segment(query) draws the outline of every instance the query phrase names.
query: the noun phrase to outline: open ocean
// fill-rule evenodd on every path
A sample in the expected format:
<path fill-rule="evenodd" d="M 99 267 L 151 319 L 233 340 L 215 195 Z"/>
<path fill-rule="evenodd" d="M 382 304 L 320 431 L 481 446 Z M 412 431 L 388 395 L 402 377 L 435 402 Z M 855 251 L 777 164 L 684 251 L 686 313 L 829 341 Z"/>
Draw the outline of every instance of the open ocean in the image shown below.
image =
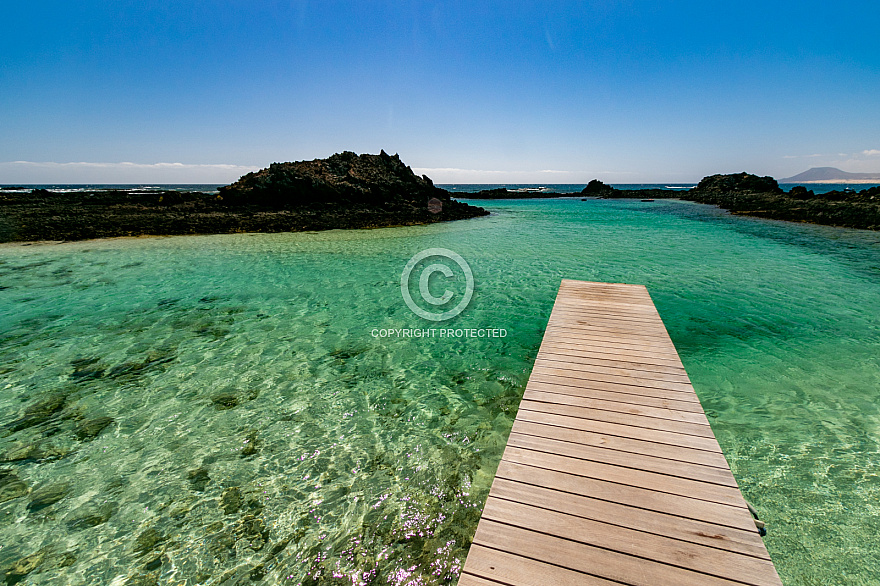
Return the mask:
<path fill-rule="evenodd" d="M 78 184 L 15 184 L 15 186 L 27 189 L 39 188 L 66 191 L 77 191 L 95 189 L 120 189 L 159 190 L 199 191 L 215 193 L 221 185 L 217 184 Z M 471 193 L 485 189 L 506 188 L 513 190 L 520 189 L 536 189 L 541 188 L 547 193 L 565 193 L 580 192 L 587 184 L 437 184 L 437 186 L 448 190 L 453 193 Z M 880 184 L 829 184 L 778 184 L 786 191 L 797 185 L 803 185 L 818 194 L 848 188 L 858 191 L 876 186 Z M 608 184 L 618 189 L 657 189 L 686 190 L 696 186 L 696 182 L 691 183 L 643 184 Z"/>
<path fill-rule="evenodd" d="M 132 238 L 53 244 L 0 244 L 0 568 L 33 567 L 20 584 L 76 585 L 261 583 L 265 584 L 455 584 L 526 384 L 561 278 L 645 284 L 670 333 L 744 495 L 768 524 L 767 546 L 786 585 L 875 584 L 880 573 L 880 257 L 880 233 L 732 216 L 714 207 L 683 201 L 588 200 L 572 199 L 479 201 L 491 216 L 428 226 L 326 232 Z M 401 270 L 414 253 L 436 247 L 454 250 L 470 264 L 476 286 L 470 306 L 443 327 L 505 329 L 504 338 L 376 338 L 376 329 L 438 327 L 414 315 L 401 298 Z M 444 186 L 459 194 L 475 186 Z M 544 186 L 562 192 L 584 186 Z"/>

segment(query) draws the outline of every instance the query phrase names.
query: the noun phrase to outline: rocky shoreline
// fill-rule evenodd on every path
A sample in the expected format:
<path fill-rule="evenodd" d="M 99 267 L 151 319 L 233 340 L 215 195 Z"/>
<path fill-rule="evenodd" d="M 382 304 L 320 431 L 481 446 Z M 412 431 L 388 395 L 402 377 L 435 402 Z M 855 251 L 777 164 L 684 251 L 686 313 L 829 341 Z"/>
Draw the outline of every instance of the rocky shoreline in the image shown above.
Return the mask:
<path fill-rule="evenodd" d="M 694 189 L 683 191 L 673 191 L 656 189 L 640 190 L 619 190 L 596 181 L 592 182 L 582 191 L 582 195 L 606 198 L 664 199 L 680 199 L 714 205 L 738 215 L 745 215 L 772 219 L 860 229 L 880 230 L 880 186 L 862 190 L 833 191 L 817 194 L 803 186 L 796 186 L 786 193 L 772 177 L 760 177 L 746 173 L 705 176 Z"/>
<path fill-rule="evenodd" d="M 502 189 L 486 190 L 467 195 L 467 199 L 503 199 L 581 197 L 585 199 L 638 199 L 642 200 L 679 199 L 714 205 L 738 215 L 746 215 L 764 218 L 870 230 L 880 230 L 880 187 L 856 190 L 833 191 L 817 194 L 803 186 L 796 186 L 786 193 L 772 177 L 761 177 L 746 173 L 705 176 L 694 189 L 686 190 L 648 189 L 621 190 L 594 179 L 581 192 L 563 193 L 520 193 Z"/>
<path fill-rule="evenodd" d="M 390 156 L 383 151 L 378 155 L 344 152 L 325 159 L 274 164 L 219 189 L 219 193 L 104 189 L 67 192 L 0 188 L 0 242 L 65 241 L 126 236 L 214 234 L 256 232 L 278 232 L 389 227 L 450 221 L 488 215 L 486 209 L 455 200 L 450 192 L 435 186 L 427 176 L 418 177 L 396 155 Z M 773 178 L 743 173 L 707 176 L 692 190 L 643 189 L 620 190 L 594 179 L 581 192 L 559 193 L 494 189 L 454 196 L 472 200 L 572 197 L 610 199 L 681 199 L 718 206 L 735 214 L 861 229 L 880 230 L 880 187 L 817 194 L 800 185 L 785 193 Z"/>
<path fill-rule="evenodd" d="M 308 231 L 315 230 L 388 227 L 449 221 L 489 215 L 483 208 L 456 201 L 445 190 L 435 187 L 429 178 L 416 176 L 396 155 L 390 156 L 383 151 L 378 155 L 344 152 L 325 159 L 288 163 L 277 163 L 220 189 L 219 194 L 196 192 L 99 189 L 89 191 L 61 192 L 38 189 L 30 191 L 0 190 L 0 242 L 48 241 L 67 241 L 126 236 L 215 234 L 226 233 Z"/>

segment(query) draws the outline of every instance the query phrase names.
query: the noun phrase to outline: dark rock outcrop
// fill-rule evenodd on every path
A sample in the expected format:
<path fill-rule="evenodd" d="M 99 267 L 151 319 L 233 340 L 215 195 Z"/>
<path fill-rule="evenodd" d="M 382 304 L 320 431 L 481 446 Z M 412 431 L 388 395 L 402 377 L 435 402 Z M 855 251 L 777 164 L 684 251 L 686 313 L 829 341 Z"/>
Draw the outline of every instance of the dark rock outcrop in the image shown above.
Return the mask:
<path fill-rule="evenodd" d="M 660 189 L 651 188 L 647 189 L 631 189 L 621 190 L 605 184 L 601 181 L 595 179 L 590 181 L 586 187 L 578 194 L 589 198 L 612 199 L 651 199 L 680 198 L 681 192 L 676 190 Z"/>
<path fill-rule="evenodd" d="M 735 214 L 775 219 L 863 229 L 880 230 L 880 186 L 858 191 L 849 189 L 816 194 L 802 186 L 794 186 L 789 193 L 784 192 L 772 177 L 761 177 L 745 173 L 706 176 L 694 189 L 686 191 L 651 189 L 619 190 L 594 179 L 580 194 L 588 197 L 632 199 L 668 199 L 675 198 L 716 205 Z"/>
<path fill-rule="evenodd" d="M 581 195 L 588 197 L 596 197 L 605 198 L 614 197 L 614 193 L 620 190 L 616 190 L 612 187 L 605 184 L 597 179 L 593 179 L 588 184 L 581 192 Z"/>
<path fill-rule="evenodd" d="M 780 194 L 784 192 L 772 177 L 767 176 L 761 177 L 743 172 L 736 174 L 717 174 L 703 178 L 691 192 L 692 194 L 711 195 L 738 193 L 765 193 Z"/>
<path fill-rule="evenodd" d="M 681 194 L 681 198 L 703 203 L 714 204 L 735 214 L 775 219 L 863 229 L 880 230 L 880 186 L 860 191 L 851 190 L 837 191 L 816 194 L 802 186 L 796 186 L 788 193 L 784 192 L 772 178 L 741 173 L 733 175 L 715 175 L 703 179 L 696 188 L 687 193 Z"/>
<path fill-rule="evenodd" d="M 263 170 L 243 176 L 239 181 L 220 189 L 220 195 L 198 192 L 124 190 L 98 190 L 83 192 L 60 192 L 38 189 L 27 192 L 0 192 L 0 241 L 69 240 L 125 236 L 298 231 L 340 228 L 365 228 L 420 224 L 471 218 L 489 214 L 484 209 L 453 200 L 448 191 L 435 187 L 427 176 L 419 177 L 395 155 L 391 156 L 383 152 L 378 155 L 359 155 L 347 151 L 324 159 L 287 163 L 276 163 Z"/>
<path fill-rule="evenodd" d="M 475 192 L 459 193 L 459 196 L 466 199 L 545 199 L 565 197 L 572 197 L 578 195 L 577 193 L 564 193 L 549 191 L 541 191 L 536 189 L 528 188 L 517 190 L 510 190 L 506 188 L 495 188 Z"/>
<path fill-rule="evenodd" d="M 337 202 L 366 203 L 382 206 L 406 202 L 423 208 L 431 197 L 439 197 L 448 200 L 448 193 L 436 188 L 427 176 L 419 177 L 407 166 L 402 163 L 398 155 L 390 156 L 383 151 L 378 155 L 360 155 L 346 151 L 324 159 L 273 164 L 257 172 L 248 173 L 233 184 L 219 188 L 220 195 L 229 205 L 244 205 L 257 204 L 280 208 L 296 207 Z"/>

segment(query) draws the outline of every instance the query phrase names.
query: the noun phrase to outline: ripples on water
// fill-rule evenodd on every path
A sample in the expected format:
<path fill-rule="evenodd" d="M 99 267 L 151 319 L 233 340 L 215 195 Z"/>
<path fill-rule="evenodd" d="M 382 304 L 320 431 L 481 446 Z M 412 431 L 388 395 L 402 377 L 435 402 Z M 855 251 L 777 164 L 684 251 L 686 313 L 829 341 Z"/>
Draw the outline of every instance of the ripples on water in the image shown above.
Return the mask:
<path fill-rule="evenodd" d="M 686 202 L 556 201 L 491 202 L 494 216 L 446 225 L 312 234 L 238 235 L 117 240 L 0 248 L 0 482 L 0 568 L 11 569 L 6 578 L 32 584 L 246 584 L 454 584 L 509 431 L 561 277 L 646 284 L 680 352 L 742 490 L 769 523 L 768 547 L 786 584 L 869 583 L 879 574 L 880 494 L 877 397 L 880 386 L 880 238 L 878 234 L 731 217 L 712 208 Z M 423 327 L 400 300 L 399 273 L 412 254 L 429 247 L 448 247 L 468 259 L 478 287 L 470 308 L 452 322 L 457 327 L 504 327 L 507 338 L 475 340 L 372 338 L 373 327 Z"/>

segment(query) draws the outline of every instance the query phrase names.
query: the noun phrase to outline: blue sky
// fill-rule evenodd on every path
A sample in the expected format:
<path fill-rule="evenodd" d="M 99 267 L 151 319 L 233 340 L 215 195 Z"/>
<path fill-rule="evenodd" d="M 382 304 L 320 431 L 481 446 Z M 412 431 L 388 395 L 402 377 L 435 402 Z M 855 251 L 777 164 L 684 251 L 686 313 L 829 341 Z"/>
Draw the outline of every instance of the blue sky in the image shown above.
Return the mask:
<path fill-rule="evenodd" d="M 610 2 L 168 2 L 33 2 L 4 2 L 0 15 L 0 183 L 81 182 L 227 182 L 272 162 L 317 158 L 341 151 L 399 153 L 406 164 L 440 182 L 582 183 L 596 177 L 612 183 L 693 181 L 712 173 L 746 171 L 783 178 L 814 166 L 836 166 L 851 172 L 880 172 L 880 4 L 873 2 Z"/>

